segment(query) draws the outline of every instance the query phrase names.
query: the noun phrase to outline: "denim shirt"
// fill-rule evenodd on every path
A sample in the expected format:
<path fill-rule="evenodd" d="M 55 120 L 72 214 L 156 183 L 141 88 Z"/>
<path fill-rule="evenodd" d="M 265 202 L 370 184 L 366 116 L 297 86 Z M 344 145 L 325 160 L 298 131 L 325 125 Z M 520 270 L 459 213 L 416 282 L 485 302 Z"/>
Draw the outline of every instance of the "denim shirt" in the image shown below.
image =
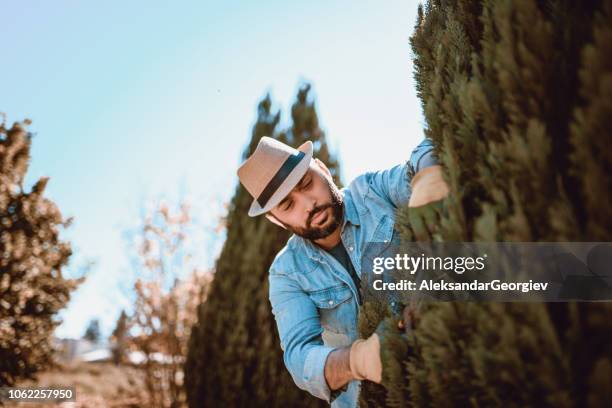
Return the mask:
<path fill-rule="evenodd" d="M 346 269 L 329 253 L 306 239 L 293 235 L 275 258 L 269 270 L 269 298 L 276 321 L 285 364 L 297 386 L 315 396 L 332 403 L 332 407 L 356 407 L 361 381 L 351 381 L 345 391 L 334 399 L 324 376 L 324 366 L 329 353 L 336 348 L 349 345 L 358 338 L 357 325 L 359 309 L 357 287 Z M 421 169 L 437 163 L 432 155 L 433 145 L 429 139 L 424 139 L 413 151 L 409 161 L 386 170 L 366 173 L 358 177 L 347 187 L 340 190 L 344 203 L 344 216 L 341 228 L 341 239 L 358 274 L 361 274 L 361 257 L 372 243 L 399 243 L 399 233 L 394 229 L 396 209 L 408 203 L 411 193 L 410 181 L 413 175 Z"/>

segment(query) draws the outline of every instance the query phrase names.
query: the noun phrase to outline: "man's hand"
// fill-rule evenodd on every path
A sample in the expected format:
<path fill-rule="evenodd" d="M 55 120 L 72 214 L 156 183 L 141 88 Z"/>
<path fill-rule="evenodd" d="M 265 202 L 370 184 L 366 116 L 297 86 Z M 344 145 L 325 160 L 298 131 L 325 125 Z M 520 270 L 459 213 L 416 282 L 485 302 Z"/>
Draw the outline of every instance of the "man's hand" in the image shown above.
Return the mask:
<path fill-rule="evenodd" d="M 388 331 L 388 319 L 382 319 L 374 334 L 366 339 L 357 339 L 351 346 L 335 349 L 328 357 L 325 367 L 325 377 L 331 390 L 336 390 L 352 380 L 368 380 L 379 384 L 382 380 L 381 339 L 384 343 L 383 334 Z M 406 334 L 413 329 L 418 318 L 418 307 L 412 304 L 400 307 L 401 313 L 390 320 L 400 333 Z"/>
<path fill-rule="evenodd" d="M 382 371 L 382 365 L 380 357 L 380 344 L 378 334 L 375 333 L 367 339 L 359 339 L 353 342 L 351 346 L 343 347 L 333 350 L 327 358 L 324 370 L 324 374 L 330 390 L 336 390 L 346 385 L 349 381 L 366 379 L 380 384 Z"/>
<path fill-rule="evenodd" d="M 380 356 L 380 340 L 378 334 L 374 333 L 367 339 L 359 339 L 354 342 L 350 349 L 350 369 L 354 378 L 360 380 L 369 380 L 380 384 L 382 377 L 382 364 Z"/>
<path fill-rule="evenodd" d="M 350 353 L 350 346 L 335 349 L 328 355 L 324 369 L 324 376 L 331 391 L 337 390 L 346 385 L 350 381 L 354 379 L 350 369 L 349 357 Z"/>
<path fill-rule="evenodd" d="M 420 170 L 411 180 L 412 192 L 409 202 L 409 211 L 408 215 L 411 228 L 414 234 L 414 238 L 419 241 L 427 241 L 431 239 L 439 226 L 440 218 L 443 208 L 443 203 L 442 199 L 448 195 L 449 189 L 443 178 L 442 167 L 438 165 L 434 165 Z"/>
<path fill-rule="evenodd" d="M 420 207 L 432 202 L 438 201 L 446 197 L 449 193 L 449 189 L 443 177 L 442 165 L 434 165 L 422 169 L 415 174 L 411 181 L 411 187 L 412 191 L 409 203 L 409 207 Z"/>
<path fill-rule="evenodd" d="M 395 331 L 403 335 L 409 331 L 405 328 L 413 328 L 416 315 L 416 309 L 411 305 L 403 308 L 401 315 L 394 315 L 381 321 L 376 330 L 371 336 L 366 339 L 359 339 L 354 342 L 350 349 L 350 370 L 354 378 L 360 380 L 368 380 L 377 383 L 381 383 L 382 379 L 381 343 L 385 344 L 385 335 Z"/>

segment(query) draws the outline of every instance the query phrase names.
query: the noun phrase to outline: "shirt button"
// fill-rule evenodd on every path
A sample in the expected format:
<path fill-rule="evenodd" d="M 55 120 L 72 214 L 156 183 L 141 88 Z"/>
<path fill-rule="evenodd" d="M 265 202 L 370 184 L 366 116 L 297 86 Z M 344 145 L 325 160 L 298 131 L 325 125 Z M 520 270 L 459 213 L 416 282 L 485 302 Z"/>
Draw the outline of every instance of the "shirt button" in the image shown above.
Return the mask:
<path fill-rule="evenodd" d="M 384 243 L 388 243 L 390 241 L 386 239 L 385 238 Z"/>
<path fill-rule="evenodd" d="M 349 248 L 350 251 L 353 251 L 353 247 L 351 245 Z"/>
<path fill-rule="evenodd" d="M 334 301 L 333 300 L 329 300 L 328 304 L 329 302 L 329 305 L 333 305 Z"/>

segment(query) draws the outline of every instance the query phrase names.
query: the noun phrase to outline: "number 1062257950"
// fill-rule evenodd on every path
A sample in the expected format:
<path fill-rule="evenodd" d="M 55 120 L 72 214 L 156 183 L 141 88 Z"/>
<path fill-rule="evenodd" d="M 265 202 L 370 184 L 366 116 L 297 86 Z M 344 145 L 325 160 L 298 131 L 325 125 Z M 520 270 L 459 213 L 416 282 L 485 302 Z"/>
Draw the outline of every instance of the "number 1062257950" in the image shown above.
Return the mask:
<path fill-rule="evenodd" d="M 0 401 L 27 402 L 49 402 L 72 401 L 76 401 L 76 393 L 74 387 L 56 386 L 58 387 L 0 387 Z"/>

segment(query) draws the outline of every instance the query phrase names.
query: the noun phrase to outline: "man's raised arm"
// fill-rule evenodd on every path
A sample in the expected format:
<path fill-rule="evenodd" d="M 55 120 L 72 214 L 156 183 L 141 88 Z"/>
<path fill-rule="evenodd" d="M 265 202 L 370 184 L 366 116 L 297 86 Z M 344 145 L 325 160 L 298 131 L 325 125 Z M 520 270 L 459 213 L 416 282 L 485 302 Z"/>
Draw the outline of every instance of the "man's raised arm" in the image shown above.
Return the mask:
<path fill-rule="evenodd" d="M 442 177 L 442 169 L 433 155 L 433 145 L 430 139 L 425 138 L 412 152 L 408 161 L 388 169 L 368 173 L 364 175 L 371 190 L 397 208 L 407 204 L 413 207 L 424 205 L 430 202 L 439 200 L 448 194 L 448 188 Z"/>

